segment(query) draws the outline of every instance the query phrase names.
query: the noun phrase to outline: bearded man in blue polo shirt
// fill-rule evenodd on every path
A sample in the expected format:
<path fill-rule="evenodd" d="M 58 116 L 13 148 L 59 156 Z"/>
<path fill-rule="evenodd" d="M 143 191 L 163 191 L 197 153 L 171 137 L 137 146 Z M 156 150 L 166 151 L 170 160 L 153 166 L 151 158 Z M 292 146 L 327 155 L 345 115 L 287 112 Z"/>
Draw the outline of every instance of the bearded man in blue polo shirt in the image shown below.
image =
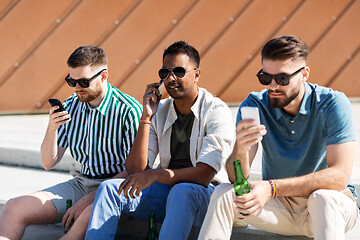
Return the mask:
<path fill-rule="evenodd" d="M 243 196 L 235 196 L 233 184 L 222 184 L 217 187 L 212 197 L 209 208 L 199 235 L 199 239 L 230 239 L 233 225 L 242 225 L 249 224 L 263 230 L 284 235 L 303 235 L 317 239 L 345 239 L 345 233 L 354 226 L 358 217 L 358 209 L 356 205 L 354 186 L 349 182 L 353 164 L 355 140 L 350 102 L 343 93 L 307 82 L 311 69 L 305 64 L 310 51 L 306 43 L 296 36 L 286 35 L 270 40 L 262 49 L 262 68 L 257 75 L 259 82 L 267 87 L 264 91 L 251 93 L 245 101 L 241 104 L 237 118 L 237 140 L 232 154 L 227 162 L 227 170 L 231 183 L 235 180 L 233 160 L 239 158 L 245 177 L 249 176 L 249 170 L 259 143 L 263 145 L 262 156 L 263 180 L 251 182 L 251 192 Z M 255 125 L 252 119 L 243 120 L 240 109 L 245 106 L 257 107 L 259 109 L 261 125 Z"/>
<path fill-rule="evenodd" d="M 41 148 L 41 161 L 45 169 L 50 169 L 60 162 L 65 151 L 68 147 L 73 158 L 81 164 L 81 171 L 71 180 L 28 195 L 9 200 L 5 206 L 0 219 L 0 239 L 20 239 L 27 225 L 32 224 L 42 224 L 58 222 L 62 221 L 66 231 L 75 219 L 75 224 L 65 237 L 69 239 L 76 239 L 84 237 L 88 220 L 91 212 L 91 205 L 94 199 L 97 188 L 104 179 L 126 177 L 125 162 L 134 141 L 143 107 L 136 99 L 119 91 L 108 82 L 108 70 L 107 57 L 103 49 L 92 45 L 78 47 L 68 58 L 69 73 L 65 80 L 68 85 L 73 88 L 75 93 L 63 102 L 65 111 L 56 112 L 58 106 L 52 107 L 49 112 L 49 122 Z M 66 199 L 71 199 L 74 204 L 70 209 L 66 211 Z"/>

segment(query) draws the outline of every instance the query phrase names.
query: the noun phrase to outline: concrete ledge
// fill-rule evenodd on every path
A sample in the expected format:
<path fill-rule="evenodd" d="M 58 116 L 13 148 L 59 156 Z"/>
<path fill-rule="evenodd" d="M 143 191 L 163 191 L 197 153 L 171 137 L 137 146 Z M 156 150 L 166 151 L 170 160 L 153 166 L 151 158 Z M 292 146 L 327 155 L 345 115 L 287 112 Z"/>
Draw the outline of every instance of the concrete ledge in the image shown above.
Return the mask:
<path fill-rule="evenodd" d="M 148 222 L 135 219 L 129 216 L 123 215 L 120 219 L 115 239 L 140 240 L 146 239 L 146 235 L 148 230 Z M 246 228 L 234 228 L 231 238 L 233 240 L 237 239 L 256 240 L 283 240 L 287 239 L 304 240 L 308 240 L 309 238 L 301 236 L 284 236 L 276 234 L 270 233 L 254 228 L 250 226 Z M 22 240 L 54 239 L 58 239 L 64 235 L 64 230 L 63 226 L 59 223 L 55 224 L 37 225 L 31 225 L 27 227 L 23 236 Z M 188 240 L 196 240 L 201 229 L 197 227 L 193 227 L 190 233 Z M 157 223 L 157 229 L 159 233 L 162 224 Z M 0 202 L 0 213 L 1 213 L 4 203 L 5 202 Z"/>
<path fill-rule="evenodd" d="M 131 239 L 136 240 L 145 239 L 148 229 L 148 222 L 135 219 L 131 217 L 127 216 L 122 216 L 120 220 L 117 232 L 115 239 Z M 311 239 L 303 236 L 285 236 L 266 232 L 255 228 L 251 226 L 246 228 L 237 228 L 239 227 L 234 228 L 232 234 L 231 239 L 233 240 L 237 239 L 256 240 L 283 240 L 287 239 L 306 240 Z M 190 233 L 188 240 L 196 240 L 201 229 L 197 227 L 193 227 Z M 161 227 L 161 224 L 157 224 L 157 230 L 159 231 Z M 131 229 L 131 232 L 128 230 Z"/>
<path fill-rule="evenodd" d="M 140 240 L 145 239 L 148 229 L 148 222 L 135 219 L 128 216 L 123 215 L 120 220 L 115 240 L 116 239 Z M 287 239 L 302 240 L 306 240 L 311 239 L 303 236 L 286 236 L 270 233 L 251 227 L 243 228 L 237 227 L 233 229 L 231 240 L 239 239 L 252 240 L 283 240 Z M 45 225 L 34 225 L 28 226 L 22 239 L 23 240 L 56 239 L 58 239 L 64 235 L 64 230 L 62 224 L 49 224 Z M 189 236 L 188 240 L 196 240 L 199 232 L 199 228 L 193 227 Z M 353 239 L 351 240 L 360 239 L 358 236 L 350 233 L 349 237 L 347 233 L 347 239 Z M 0 203 L 0 210 L 2 210 L 4 202 L 2 200 Z M 157 224 L 157 230 L 159 231 L 161 227 L 161 224 Z M 359 223 L 356 225 L 359 226 Z"/>
<path fill-rule="evenodd" d="M 0 161 L 2 164 L 16 166 L 35 168 L 44 170 L 41 162 L 40 149 L 38 150 L 22 149 L 18 148 L 0 147 Z M 67 151 L 60 162 L 53 170 L 69 172 L 69 171 L 80 170 L 80 164 L 72 158 L 68 151 Z"/>

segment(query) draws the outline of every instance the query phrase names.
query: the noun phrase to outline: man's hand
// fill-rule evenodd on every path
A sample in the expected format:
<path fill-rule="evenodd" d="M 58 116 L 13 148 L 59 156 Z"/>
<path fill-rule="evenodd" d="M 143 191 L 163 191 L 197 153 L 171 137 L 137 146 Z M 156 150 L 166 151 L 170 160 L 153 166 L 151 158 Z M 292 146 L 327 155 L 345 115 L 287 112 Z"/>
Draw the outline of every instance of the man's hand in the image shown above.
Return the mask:
<path fill-rule="evenodd" d="M 249 183 L 251 188 L 251 192 L 243 196 L 236 196 L 234 200 L 234 204 L 236 205 L 236 210 L 241 213 L 243 218 L 246 218 L 252 216 L 258 216 L 265 205 L 270 199 L 271 197 L 271 187 L 268 181 L 259 181 L 255 182 Z M 243 215 L 246 214 L 248 215 Z"/>
<path fill-rule="evenodd" d="M 56 131 L 60 126 L 70 121 L 70 116 L 67 111 L 64 111 L 55 113 L 53 112 L 59 108 L 59 106 L 53 106 L 55 107 L 51 107 L 49 111 L 49 117 L 48 130 Z"/>
<path fill-rule="evenodd" d="M 266 129 L 264 125 L 253 125 L 255 120 L 251 119 L 246 119 L 248 120 L 243 120 L 239 122 L 236 128 L 236 146 L 235 144 L 237 156 L 238 155 L 243 156 L 243 155 L 248 153 L 253 145 L 259 143 L 263 138 L 263 137 L 266 133 Z"/>
<path fill-rule="evenodd" d="M 88 207 L 93 202 L 96 192 L 96 190 L 94 190 L 83 197 L 78 201 L 71 207 L 67 210 L 62 220 L 62 224 L 64 227 L 66 232 L 67 231 L 68 231 L 72 220 L 76 221 L 78 217 L 79 217 L 86 207 Z"/>
<path fill-rule="evenodd" d="M 238 122 L 236 129 L 236 141 L 232 153 L 229 157 L 226 163 L 226 170 L 227 170 L 230 182 L 235 182 L 235 175 L 234 171 L 233 162 L 235 159 L 239 159 L 241 163 L 242 170 L 245 178 L 249 176 L 251 164 L 255 156 L 258 146 L 257 144 L 262 140 L 264 135 L 267 133 L 266 129 L 264 125 L 254 125 L 254 119 L 243 120 Z"/>
<path fill-rule="evenodd" d="M 158 82 L 159 83 L 154 83 L 147 85 L 144 96 L 143 97 L 143 112 L 142 119 L 151 119 L 153 115 L 155 115 L 156 112 L 158 108 L 159 103 L 161 98 L 161 94 L 158 88 L 161 84 Z"/>
<path fill-rule="evenodd" d="M 123 192 L 125 197 L 127 200 L 130 194 L 130 198 L 134 198 L 139 195 L 142 190 L 148 187 L 153 184 L 156 180 L 156 170 L 146 170 L 146 171 L 134 174 L 131 175 L 124 180 L 121 184 L 118 190 L 118 191 L 119 196 L 123 190 Z"/>

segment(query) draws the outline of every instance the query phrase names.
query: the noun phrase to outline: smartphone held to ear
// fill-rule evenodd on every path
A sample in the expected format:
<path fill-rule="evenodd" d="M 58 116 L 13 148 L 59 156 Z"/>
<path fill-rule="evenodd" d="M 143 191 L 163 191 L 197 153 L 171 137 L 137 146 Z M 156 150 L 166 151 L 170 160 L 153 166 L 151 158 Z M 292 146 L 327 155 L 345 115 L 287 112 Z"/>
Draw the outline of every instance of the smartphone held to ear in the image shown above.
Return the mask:
<path fill-rule="evenodd" d="M 158 87 L 159 92 L 161 93 L 164 87 L 164 80 L 160 80 L 159 84 L 160 82 L 160 85 Z"/>
<path fill-rule="evenodd" d="M 52 107 L 57 106 L 59 106 L 59 108 L 54 111 L 54 113 L 59 112 L 65 111 L 65 110 L 61 102 L 59 101 L 61 100 L 51 98 L 51 99 L 48 100 L 48 101 Z"/>

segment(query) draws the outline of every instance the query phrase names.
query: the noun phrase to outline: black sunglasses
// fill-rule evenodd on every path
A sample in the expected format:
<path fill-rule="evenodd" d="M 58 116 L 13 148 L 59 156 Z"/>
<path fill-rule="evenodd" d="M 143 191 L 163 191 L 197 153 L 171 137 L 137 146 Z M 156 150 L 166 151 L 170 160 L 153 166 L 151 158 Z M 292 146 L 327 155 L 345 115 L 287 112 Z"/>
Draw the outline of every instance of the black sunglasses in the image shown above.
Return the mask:
<path fill-rule="evenodd" d="M 270 85 L 273 78 L 277 84 L 283 86 L 285 86 L 289 84 L 290 80 L 294 75 L 298 74 L 301 70 L 305 68 L 304 66 L 293 73 L 289 75 L 284 73 L 282 74 L 272 75 L 265 72 L 264 72 L 262 68 L 257 74 L 257 76 L 259 80 L 262 85 Z"/>
<path fill-rule="evenodd" d="M 170 72 L 174 72 L 172 73 L 178 78 L 183 78 L 187 72 L 188 72 L 192 70 L 196 70 L 197 68 L 187 70 L 183 67 L 177 66 L 179 67 L 170 68 L 162 67 L 158 72 L 158 76 L 159 74 L 160 79 L 167 79 L 170 74 Z"/>
<path fill-rule="evenodd" d="M 70 77 L 70 72 L 65 78 L 65 80 L 70 87 L 75 87 L 77 82 L 82 88 L 88 88 L 90 85 L 90 81 L 91 81 L 100 75 L 103 71 L 107 70 L 108 69 L 103 69 L 97 73 L 92 77 L 88 79 L 84 78 L 78 79 L 74 79 Z"/>

